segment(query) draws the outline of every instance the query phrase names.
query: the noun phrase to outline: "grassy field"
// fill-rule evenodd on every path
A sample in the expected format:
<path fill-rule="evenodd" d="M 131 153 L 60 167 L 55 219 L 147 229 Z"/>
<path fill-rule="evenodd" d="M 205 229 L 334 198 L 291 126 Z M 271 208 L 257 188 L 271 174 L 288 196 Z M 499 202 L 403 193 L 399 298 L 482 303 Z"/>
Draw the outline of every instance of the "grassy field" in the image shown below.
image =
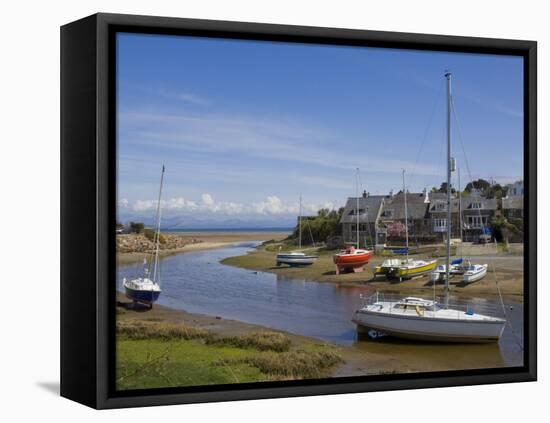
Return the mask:
<path fill-rule="evenodd" d="M 428 275 L 410 280 L 399 282 L 395 280 L 375 279 L 373 271 L 374 267 L 388 257 L 388 253 L 376 254 L 362 272 L 336 275 L 335 268 L 332 259 L 334 252 L 321 249 L 303 249 L 307 253 L 319 255 L 318 260 L 311 266 L 302 267 L 276 266 L 275 257 L 281 243 L 271 242 L 260 246 L 255 250 L 246 255 L 227 258 L 222 261 L 223 264 L 259 271 L 270 272 L 291 279 L 310 280 L 356 286 L 367 286 L 381 291 L 414 295 L 432 294 L 434 288 Z M 467 285 L 462 284 L 459 276 L 451 277 L 450 288 L 453 295 L 462 296 L 497 296 L 498 292 L 495 284 L 495 274 L 491 271 L 494 265 L 497 278 L 502 295 L 519 300 L 523 295 L 523 261 L 520 255 L 507 255 L 493 248 L 486 248 L 487 255 L 478 254 L 471 257 L 475 263 L 489 263 L 490 271 L 486 277 L 480 281 Z M 413 255 L 420 258 L 440 258 L 444 253 L 442 247 L 422 254 Z M 435 286 L 438 295 L 443 294 L 443 284 Z M 292 248 L 283 245 L 283 251 Z M 452 253 L 456 252 L 453 246 Z M 483 249 L 478 248 L 482 254 Z"/>
<path fill-rule="evenodd" d="M 188 386 L 326 377 L 330 375 L 334 366 L 342 361 L 336 348 L 326 344 L 304 340 L 297 342 L 284 333 L 264 330 L 235 334 L 228 333 L 224 334 L 185 323 L 157 318 L 151 313 L 138 313 L 120 307 L 117 316 L 117 347 L 116 386 L 120 390 L 182 386 Z"/>

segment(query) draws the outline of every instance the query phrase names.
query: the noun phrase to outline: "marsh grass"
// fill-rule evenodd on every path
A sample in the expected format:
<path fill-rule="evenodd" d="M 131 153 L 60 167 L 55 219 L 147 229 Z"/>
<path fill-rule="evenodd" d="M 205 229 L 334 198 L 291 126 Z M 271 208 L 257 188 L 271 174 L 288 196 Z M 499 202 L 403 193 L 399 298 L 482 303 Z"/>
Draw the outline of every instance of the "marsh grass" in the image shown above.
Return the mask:
<path fill-rule="evenodd" d="M 167 341 L 200 339 L 207 345 L 234 347 L 244 349 L 255 349 L 259 351 L 265 351 L 284 352 L 289 350 L 291 346 L 291 340 L 284 334 L 276 332 L 264 331 L 234 336 L 218 336 L 207 330 L 190 326 L 183 323 L 157 321 L 156 319 L 147 319 L 149 320 L 131 321 L 121 321 L 117 322 L 117 334 L 132 339 L 155 339 Z"/>
<path fill-rule="evenodd" d="M 227 337 L 213 337 L 206 340 L 206 344 L 231 346 L 241 348 L 248 349 L 252 348 L 261 351 L 267 351 L 284 352 L 289 350 L 291 346 L 291 340 L 284 334 L 276 332 L 269 332 L 259 332 L 237 336 Z"/>
<path fill-rule="evenodd" d="M 178 340 L 184 340 L 199 339 L 206 340 L 213 336 L 209 331 L 202 329 L 189 326 L 183 323 L 146 321 L 125 321 L 123 322 L 117 322 L 117 334 L 125 336 L 130 339 L 157 339 L 169 341 Z"/>
<path fill-rule="evenodd" d="M 326 376 L 327 371 L 337 364 L 343 361 L 339 355 L 332 351 L 313 351 L 298 350 L 281 353 L 263 353 L 243 358 L 220 360 L 216 364 L 220 366 L 239 364 L 247 364 L 257 368 L 263 373 L 275 378 L 295 379 L 318 378 Z"/>

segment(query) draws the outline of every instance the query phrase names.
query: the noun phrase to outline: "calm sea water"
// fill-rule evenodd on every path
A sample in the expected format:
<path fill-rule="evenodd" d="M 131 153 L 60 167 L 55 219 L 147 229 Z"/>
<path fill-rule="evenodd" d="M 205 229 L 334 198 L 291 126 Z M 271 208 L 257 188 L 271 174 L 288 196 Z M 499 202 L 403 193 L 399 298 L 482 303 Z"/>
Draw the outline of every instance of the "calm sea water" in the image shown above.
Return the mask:
<path fill-rule="evenodd" d="M 186 228 L 162 228 L 162 232 L 175 233 L 237 233 L 242 232 L 246 233 L 265 232 L 272 232 L 291 233 L 294 228 L 278 227 L 263 227 L 261 228 L 196 228 L 192 229 Z"/>
<path fill-rule="evenodd" d="M 361 304 L 360 294 L 370 294 L 369 287 L 340 287 L 334 284 L 283 278 L 271 273 L 257 272 L 221 264 L 220 260 L 231 256 L 244 255 L 259 243 L 249 242 L 221 249 L 193 252 L 167 257 L 162 260 L 162 293 L 157 303 L 173 308 L 195 313 L 220 316 L 224 318 L 262 325 L 339 344 L 350 345 L 358 342 L 355 325 L 350 321 L 354 312 Z M 520 365 L 524 356 L 508 326 L 497 348 L 490 347 L 496 354 L 500 354 L 507 365 Z M 518 337 L 523 338 L 523 305 L 513 303 L 513 310 L 508 309 L 508 316 Z M 117 277 L 117 288 L 122 290 L 122 278 L 138 276 L 142 265 L 119 267 Z M 493 301 L 474 299 L 474 302 L 493 303 Z"/>

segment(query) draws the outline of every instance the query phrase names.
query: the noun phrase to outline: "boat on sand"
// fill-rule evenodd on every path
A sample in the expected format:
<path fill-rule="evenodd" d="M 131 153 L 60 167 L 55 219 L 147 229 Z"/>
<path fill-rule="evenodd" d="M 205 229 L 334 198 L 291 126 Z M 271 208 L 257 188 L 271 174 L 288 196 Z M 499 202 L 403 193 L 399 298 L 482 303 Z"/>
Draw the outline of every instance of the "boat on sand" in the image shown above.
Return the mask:
<path fill-rule="evenodd" d="M 396 278 L 400 281 L 423 275 L 431 272 L 437 265 L 437 260 L 426 260 L 410 258 L 409 257 L 408 224 L 407 195 L 405 183 L 405 171 L 403 168 L 402 175 L 405 212 L 405 236 L 406 244 L 404 249 L 402 249 L 406 256 L 404 259 L 398 258 L 385 259 L 382 264 L 376 267 L 374 272 L 374 276 L 384 276 L 387 278 Z"/>
<path fill-rule="evenodd" d="M 351 245 L 333 256 L 333 261 L 336 266 L 336 275 L 348 271 L 361 272 L 364 265 L 368 264 L 373 254 L 373 250 L 358 249 Z"/>
<path fill-rule="evenodd" d="M 276 265 L 279 266 L 285 264 L 292 267 L 305 266 L 312 265 L 319 257 L 314 255 L 309 255 L 301 251 L 281 252 L 281 247 L 276 257 Z M 302 199 L 300 194 L 300 201 L 298 223 L 299 223 L 298 236 L 299 240 L 298 244 L 298 248 L 301 249 L 302 247 Z"/>
<path fill-rule="evenodd" d="M 445 276 L 445 298 L 443 304 L 438 303 L 435 298 L 435 284 L 433 284 L 434 290 L 433 299 L 429 299 L 414 297 L 396 298 L 381 296 L 378 292 L 366 299 L 364 305 L 356 311 L 352 320 L 358 325 L 358 331 L 364 331 L 375 334 L 377 338 L 382 334 L 403 338 L 442 342 L 495 342 L 499 340 L 502 334 L 506 323 L 505 319 L 497 317 L 484 311 L 480 313 L 469 304 L 462 306 L 449 304 L 449 279 L 451 268 L 450 252 L 451 238 L 451 160 L 451 132 L 450 127 L 451 107 L 451 74 L 446 71 L 447 87 L 447 224 Z M 478 277 L 483 270 L 477 266 L 472 272 L 472 278 Z M 484 268 L 486 273 L 486 265 L 477 265 Z"/>
<path fill-rule="evenodd" d="M 161 292 L 160 279 L 159 247 L 160 241 L 161 202 L 164 178 L 165 166 L 162 167 L 160 186 L 156 213 L 155 230 L 153 242 L 155 247 L 151 254 L 149 262 L 145 259 L 144 261 L 143 276 L 132 279 L 123 278 L 123 286 L 127 297 L 135 303 L 139 303 L 147 305 L 152 308 L 153 304 L 159 297 Z"/>
<path fill-rule="evenodd" d="M 426 341 L 445 342 L 478 343 L 498 341 L 502 334 L 506 321 L 500 318 L 477 313 L 469 308 L 447 307 L 432 300 L 414 297 L 410 297 L 395 299 L 386 299 L 375 295 L 366 301 L 363 307 L 355 312 L 352 321 L 357 324 L 360 330 L 373 331 L 379 336 L 383 334 L 401 338 Z"/>

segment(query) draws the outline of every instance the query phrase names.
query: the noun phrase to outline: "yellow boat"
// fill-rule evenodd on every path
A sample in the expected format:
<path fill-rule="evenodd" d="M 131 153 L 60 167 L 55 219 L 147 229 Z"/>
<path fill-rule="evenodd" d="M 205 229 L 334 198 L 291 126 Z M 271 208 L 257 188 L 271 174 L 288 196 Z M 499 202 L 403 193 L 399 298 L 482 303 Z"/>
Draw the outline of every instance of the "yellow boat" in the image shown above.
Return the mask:
<path fill-rule="evenodd" d="M 395 258 L 384 260 L 381 265 L 376 267 L 374 272 L 375 276 L 381 275 L 390 278 L 398 278 L 399 280 L 408 279 L 432 272 L 437 264 L 437 260 L 424 260 L 408 258 L 403 259 Z"/>

